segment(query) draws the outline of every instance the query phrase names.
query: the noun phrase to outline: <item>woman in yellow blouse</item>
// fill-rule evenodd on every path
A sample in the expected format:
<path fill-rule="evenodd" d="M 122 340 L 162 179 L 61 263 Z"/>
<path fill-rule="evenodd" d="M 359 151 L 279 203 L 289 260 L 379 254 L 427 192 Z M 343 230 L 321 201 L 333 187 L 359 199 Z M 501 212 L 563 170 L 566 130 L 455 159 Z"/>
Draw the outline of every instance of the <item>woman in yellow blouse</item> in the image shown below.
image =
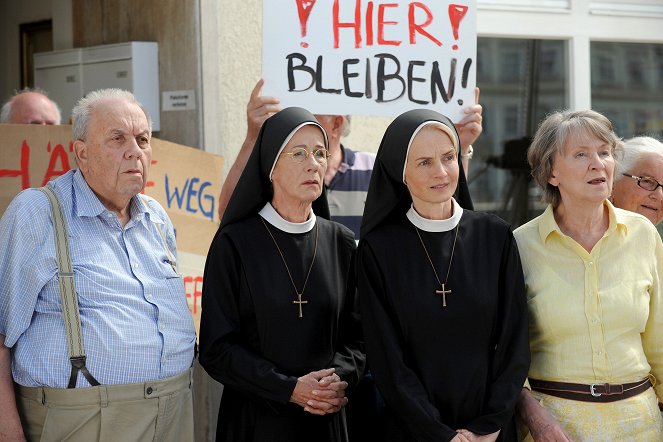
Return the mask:
<path fill-rule="evenodd" d="M 663 245 L 653 225 L 643 216 L 614 207 L 608 200 L 611 193 L 616 156 L 623 147 L 607 118 L 594 111 L 565 111 L 548 115 L 539 128 L 527 154 L 532 173 L 549 205 L 545 212 L 514 232 L 523 264 L 529 308 L 531 363 L 528 388 L 523 388 L 519 402 L 520 415 L 531 433 L 526 440 L 545 441 L 624 441 L 663 441 L 663 421 L 656 402 L 663 392 L 661 384 L 651 388 L 656 378 L 663 380 L 663 313 L 662 309 Z"/>

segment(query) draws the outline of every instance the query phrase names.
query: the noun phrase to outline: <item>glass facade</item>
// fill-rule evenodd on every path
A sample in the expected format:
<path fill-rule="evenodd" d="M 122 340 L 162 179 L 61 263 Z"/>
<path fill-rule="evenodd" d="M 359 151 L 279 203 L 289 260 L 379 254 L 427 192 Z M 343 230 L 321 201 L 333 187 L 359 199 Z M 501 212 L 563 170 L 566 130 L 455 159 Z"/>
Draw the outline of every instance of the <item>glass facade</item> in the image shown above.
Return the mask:
<path fill-rule="evenodd" d="M 591 53 L 591 79 L 592 85 L 591 96 L 593 108 L 609 117 L 615 125 L 618 134 L 625 138 L 642 135 L 663 139 L 663 44 L 592 42 L 590 47 Z"/>
<path fill-rule="evenodd" d="M 551 111 L 568 107 L 567 46 L 563 40 L 535 40 L 492 38 L 478 38 L 477 57 L 477 83 L 481 90 L 480 101 L 483 107 L 483 133 L 477 141 L 469 175 L 470 188 L 477 209 L 496 213 L 516 226 L 530 219 L 543 208 L 536 188 L 532 185 L 525 156 L 526 149 L 541 119 Z"/>
<path fill-rule="evenodd" d="M 618 134 L 625 139 L 635 136 L 646 135 L 663 141 L 663 44 L 591 42 L 591 74 L 592 86 L 591 95 L 593 108 L 609 117 L 615 126 Z M 663 234 L 663 222 L 658 227 L 659 233 Z"/>

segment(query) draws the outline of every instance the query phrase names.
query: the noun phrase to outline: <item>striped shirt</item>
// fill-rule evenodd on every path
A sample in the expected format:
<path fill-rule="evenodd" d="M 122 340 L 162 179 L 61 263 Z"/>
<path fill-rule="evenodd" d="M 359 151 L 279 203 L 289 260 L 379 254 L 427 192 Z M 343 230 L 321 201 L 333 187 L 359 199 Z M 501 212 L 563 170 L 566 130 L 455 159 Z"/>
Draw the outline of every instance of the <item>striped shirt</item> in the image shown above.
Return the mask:
<path fill-rule="evenodd" d="M 181 373 L 193 364 L 195 336 L 193 322 L 187 306 L 182 279 L 170 263 L 157 224 L 166 232 L 168 245 L 174 257 L 176 250 L 173 227 L 163 208 L 150 197 L 133 197 L 130 208 L 131 219 L 123 228 L 115 213 L 106 209 L 90 188 L 79 171 L 74 169 L 51 183 L 63 207 L 71 247 L 75 286 L 77 291 L 88 370 L 102 384 L 122 384 L 162 379 Z M 42 192 L 28 188 L 14 199 L 0 221 L 0 335 L 5 335 L 5 345 L 12 349 L 12 371 L 15 382 L 25 386 L 66 387 L 71 369 L 61 308 L 53 230 L 48 200 Z M 77 387 L 90 386 L 79 373 Z"/>
<path fill-rule="evenodd" d="M 361 221 L 373 167 L 375 162 L 376 154 L 368 152 L 356 152 L 346 147 L 341 146 L 343 153 L 343 160 L 337 172 L 327 187 L 327 195 L 331 219 L 348 227 L 354 232 L 355 239 L 359 240 Z"/>

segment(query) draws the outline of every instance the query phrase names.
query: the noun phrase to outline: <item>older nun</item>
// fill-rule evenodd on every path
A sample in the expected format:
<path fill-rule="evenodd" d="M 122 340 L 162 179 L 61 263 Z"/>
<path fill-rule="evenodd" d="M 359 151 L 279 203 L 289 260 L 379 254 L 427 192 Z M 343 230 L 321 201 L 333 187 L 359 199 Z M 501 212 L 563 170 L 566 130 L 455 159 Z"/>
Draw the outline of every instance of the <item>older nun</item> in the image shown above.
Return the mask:
<path fill-rule="evenodd" d="M 217 441 L 345 441 L 347 437 L 343 406 L 347 403 L 346 389 L 357 382 L 363 370 L 364 360 L 352 273 L 355 245 L 352 231 L 330 220 L 323 184 L 329 154 L 326 134 L 312 114 L 302 108 L 286 108 L 268 119 L 262 127 L 256 145 L 236 187 L 210 249 L 205 268 L 200 339 L 200 362 L 209 374 L 224 385 L 217 430 Z"/>

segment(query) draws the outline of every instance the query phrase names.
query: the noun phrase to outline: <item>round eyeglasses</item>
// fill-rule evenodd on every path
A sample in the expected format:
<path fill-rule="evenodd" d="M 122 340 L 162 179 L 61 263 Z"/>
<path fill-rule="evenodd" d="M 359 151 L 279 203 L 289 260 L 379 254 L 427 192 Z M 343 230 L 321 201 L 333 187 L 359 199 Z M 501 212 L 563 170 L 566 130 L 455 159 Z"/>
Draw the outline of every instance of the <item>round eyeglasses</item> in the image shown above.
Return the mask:
<path fill-rule="evenodd" d="M 631 178 L 636 181 L 638 186 L 648 191 L 655 191 L 659 187 L 663 188 L 663 185 L 653 178 L 645 176 L 641 177 L 625 173 L 623 175 Z"/>
<path fill-rule="evenodd" d="M 302 163 L 308 160 L 310 154 L 319 164 L 326 164 L 327 160 L 331 155 L 328 150 L 323 148 L 317 149 L 311 152 L 304 148 L 296 148 L 289 152 L 284 152 L 281 154 L 290 156 L 294 161 L 298 163 Z"/>

